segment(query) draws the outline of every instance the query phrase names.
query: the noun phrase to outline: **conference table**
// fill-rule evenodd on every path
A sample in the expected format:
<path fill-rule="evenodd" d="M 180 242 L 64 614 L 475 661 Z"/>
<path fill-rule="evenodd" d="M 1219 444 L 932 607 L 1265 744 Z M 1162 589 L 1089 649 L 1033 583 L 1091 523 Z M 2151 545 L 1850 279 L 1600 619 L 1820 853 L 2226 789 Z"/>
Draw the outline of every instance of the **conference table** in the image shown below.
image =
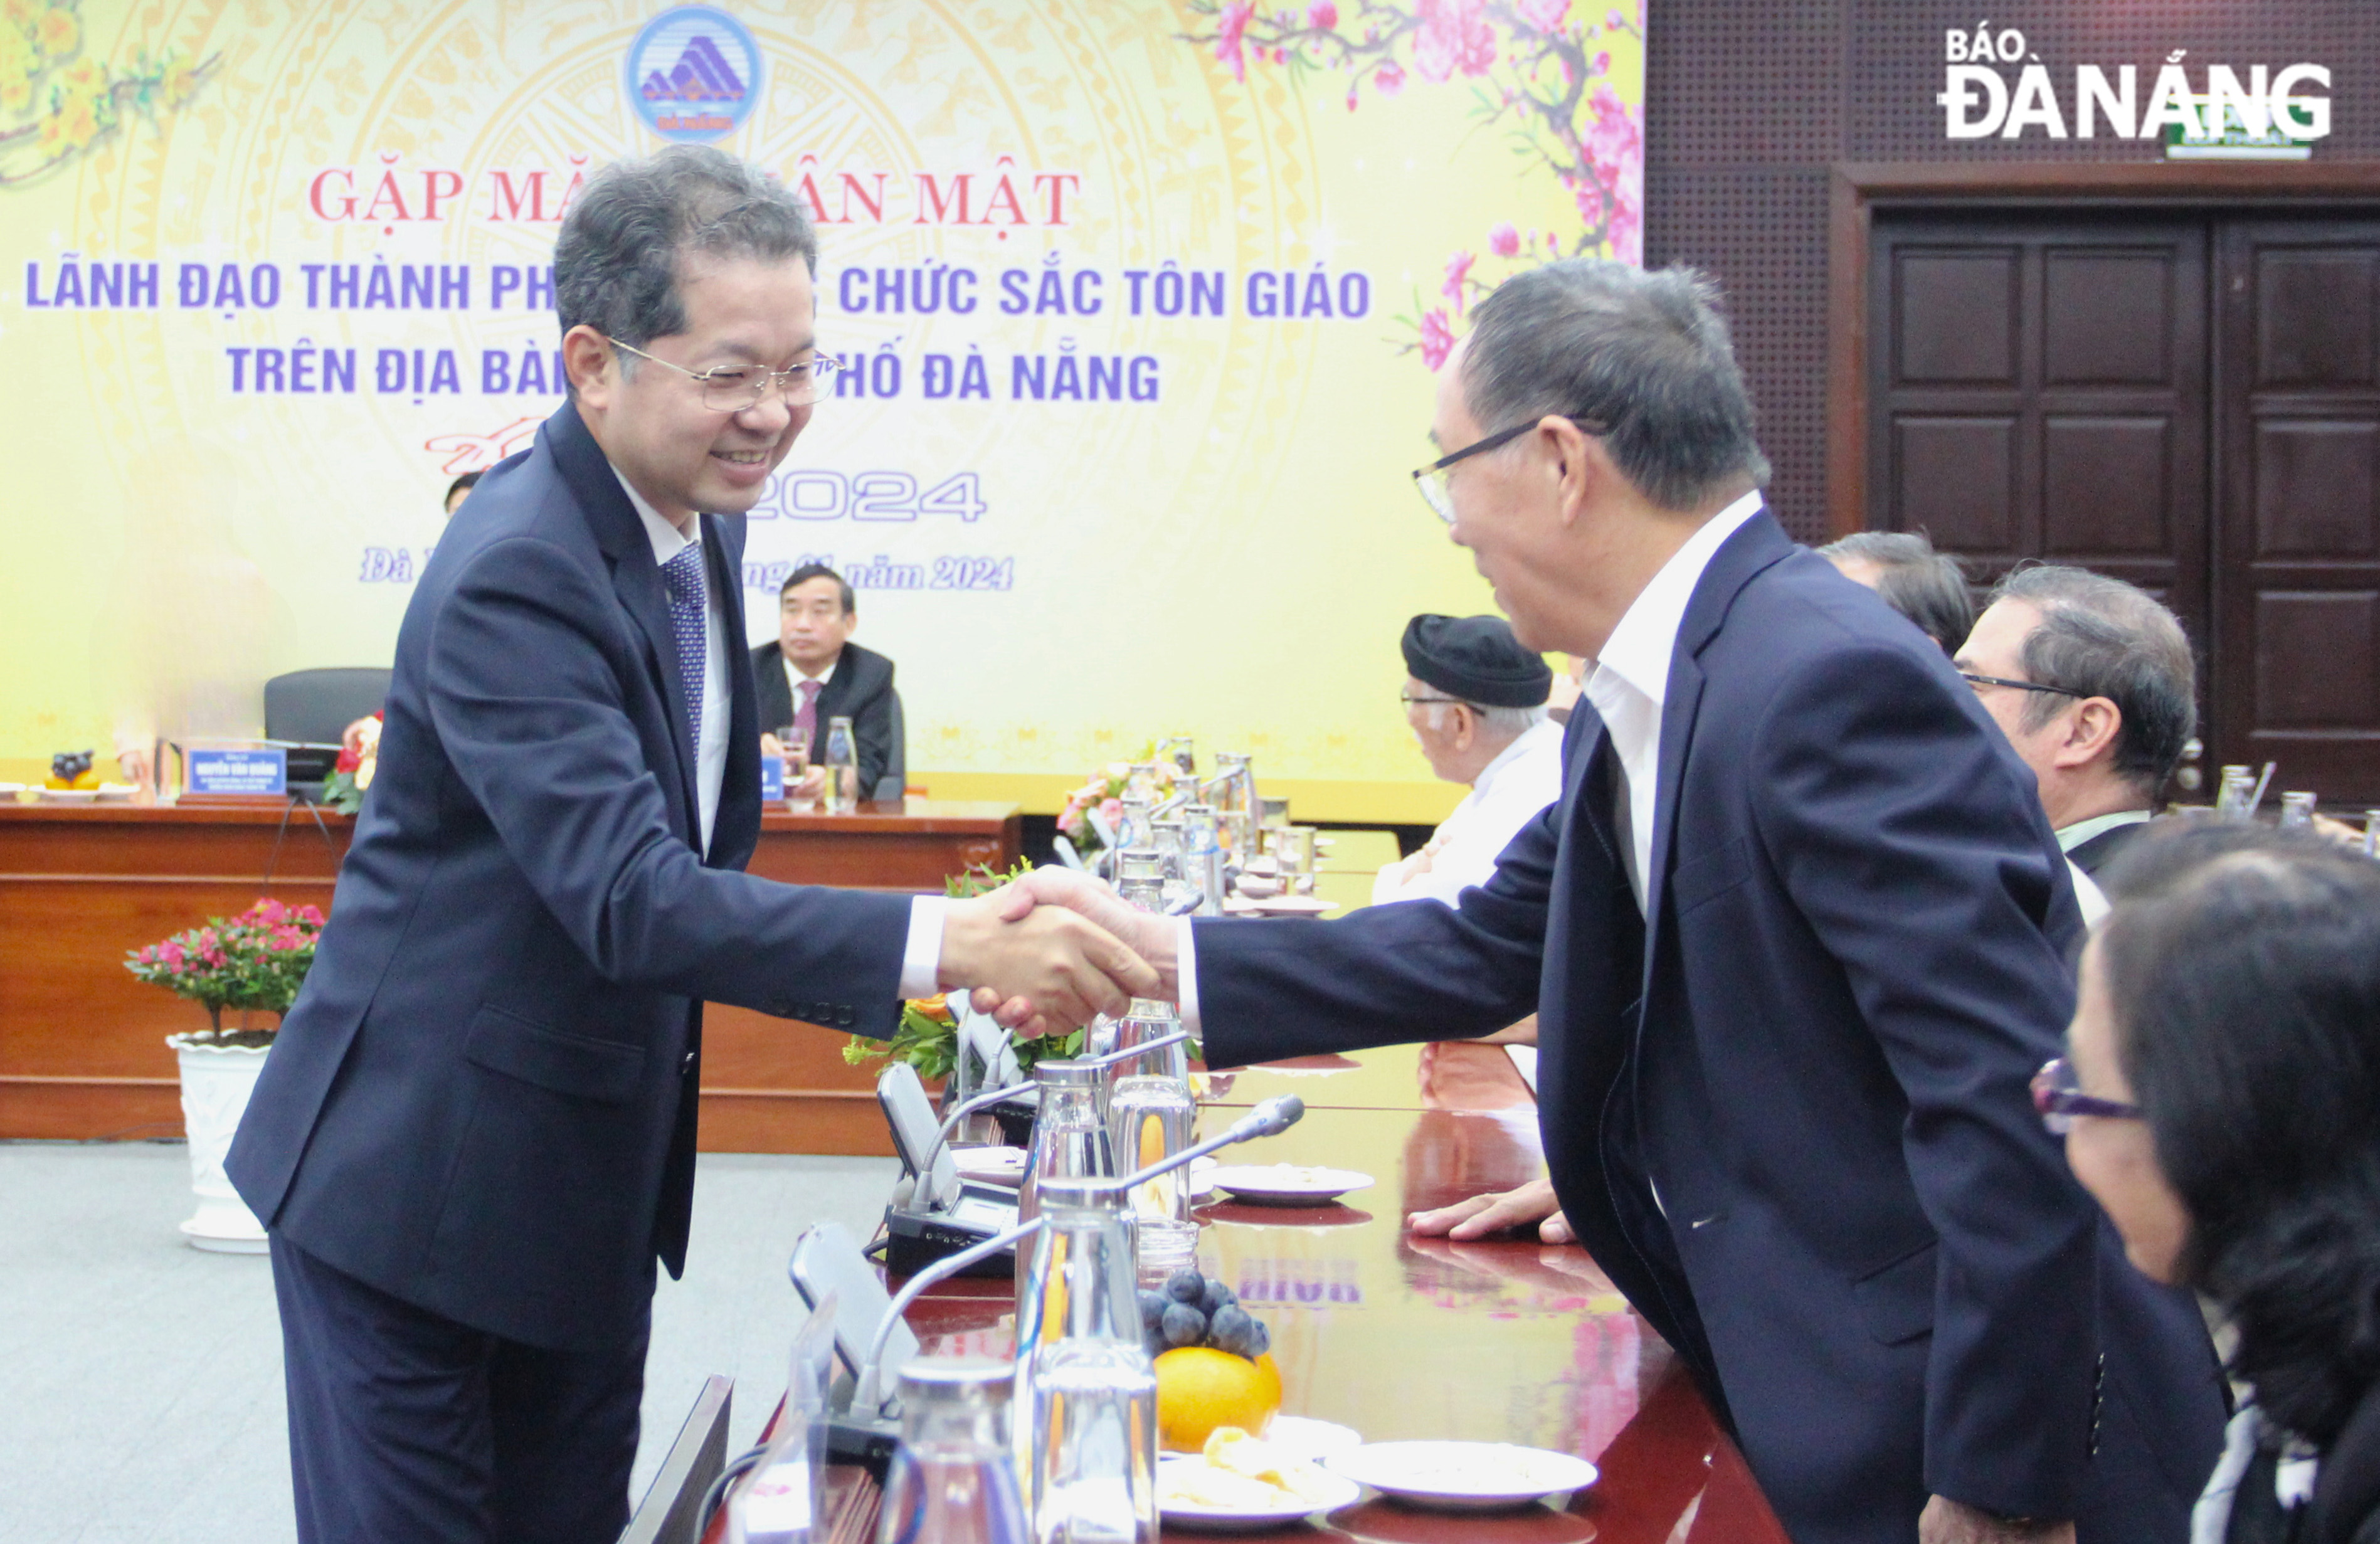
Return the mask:
<path fill-rule="evenodd" d="M 354 822 L 339 813 L 280 800 L 159 805 L 0 801 L 0 1139 L 171 1137 L 182 1131 L 175 1059 L 163 1038 L 207 1026 L 204 1010 L 134 979 L 122 968 L 126 953 L 215 917 L 237 914 L 263 895 L 327 908 Z M 700 1134 L 706 1150 L 885 1154 L 891 1150 L 872 1092 L 875 1071 L 842 1062 L 845 1033 L 714 1003 L 706 1015 Z M 837 815 L 777 808 L 767 811 L 750 872 L 789 881 L 940 894 L 945 878 L 978 863 L 1005 869 L 1021 855 L 1021 814 L 1014 804 L 910 798 Z"/>
<path fill-rule="evenodd" d="M 1342 1423 L 1369 1441 L 1441 1439 L 1514 1442 L 1575 1453 L 1598 1465 L 1601 1478 L 1558 1509 L 1542 1503 L 1510 1514 L 1457 1515 L 1415 1511 L 1376 1496 L 1321 1522 L 1244 1537 L 1312 1540 L 1785 1544 L 1785 1536 L 1742 1459 L 1676 1358 L 1582 1249 L 1512 1239 L 1463 1245 L 1409 1235 L 1402 1216 L 1533 1179 L 1543 1171 L 1533 1103 L 1499 1049 L 1466 1045 L 1306 1060 L 1217 1076 L 1201 1129 L 1213 1129 L 1257 1098 L 1293 1090 L 1307 1101 L 1308 1114 L 1287 1133 L 1234 1149 L 1234 1161 L 1325 1165 L 1363 1171 L 1376 1183 L 1329 1207 L 1292 1210 L 1223 1202 L 1202 1207 L 1201 1270 L 1220 1274 L 1269 1328 L 1284 1386 L 1284 1413 Z M 927 1354 L 1009 1356 L 1013 1304 L 1010 1283 L 957 1280 L 929 1290 L 908 1316 Z M 827 1540 L 873 1540 L 876 1489 L 857 1469 L 831 1473 Z M 1207 1537 L 1168 1527 L 1168 1539 Z"/>

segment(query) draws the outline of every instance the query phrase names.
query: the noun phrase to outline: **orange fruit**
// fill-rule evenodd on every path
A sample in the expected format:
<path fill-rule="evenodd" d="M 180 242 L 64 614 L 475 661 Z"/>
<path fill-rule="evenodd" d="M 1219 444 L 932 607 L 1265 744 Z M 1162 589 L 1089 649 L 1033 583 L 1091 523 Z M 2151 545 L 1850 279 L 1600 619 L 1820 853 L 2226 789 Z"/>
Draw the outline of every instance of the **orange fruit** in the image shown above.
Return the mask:
<path fill-rule="evenodd" d="M 1253 1361 L 1215 1348 L 1188 1346 L 1171 1349 L 1155 1358 L 1160 1446 L 1170 1452 L 1201 1453 L 1211 1431 L 1229 1426 L 1260 1436 L 1281 1404 L 1281 1386 L 1278 1368 L 1269 1353 Z"/>

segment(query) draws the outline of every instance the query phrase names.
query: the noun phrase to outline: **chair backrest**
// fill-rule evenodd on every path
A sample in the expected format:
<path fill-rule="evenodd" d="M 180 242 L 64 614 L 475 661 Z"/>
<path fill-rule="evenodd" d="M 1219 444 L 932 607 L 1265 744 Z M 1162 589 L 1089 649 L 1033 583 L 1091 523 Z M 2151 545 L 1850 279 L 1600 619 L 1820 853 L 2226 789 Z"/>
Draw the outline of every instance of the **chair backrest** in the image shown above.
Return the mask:
<path fill-rule="evenodd" d="M 337 744 L 346 724 L 381 709 L 387 696 L 392 672 L 380 666 L 299 670 L 271 678 L 264 686 L 264 723 L 266 738 L 322 744 Z"/>
<path fill-rule="evenodd" d="M 903 706 L 897 690 L 890 690 L 890 752 L 885 772 L 880 776 L 870 796 L 876 800 L 897 801 L 904 798 L 906 782 L 905 764 L 905 723 Z"/>
<path fill-rule="evenodd" d="M 733 1380 L 715 1374 L 708 1378 L 686 1419 L 620 1538 L 620 1544 L 698 1544 L 701 1505 L 710 1489 L 725 1467 Z"/>

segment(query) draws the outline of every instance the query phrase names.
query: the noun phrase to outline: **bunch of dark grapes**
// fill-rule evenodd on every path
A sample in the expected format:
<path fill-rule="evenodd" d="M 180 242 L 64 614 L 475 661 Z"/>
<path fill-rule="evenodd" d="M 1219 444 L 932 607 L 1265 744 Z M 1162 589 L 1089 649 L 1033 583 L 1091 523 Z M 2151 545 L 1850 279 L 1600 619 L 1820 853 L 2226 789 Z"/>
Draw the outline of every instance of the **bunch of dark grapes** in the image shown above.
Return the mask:
<path fill-rule="evenodd" d="M 1269 1330 L 1240 1306 L 1235 1294 L 1220 1279 L 1204 1278 L 1195 1270 L 1184 1270 L 1170 1277 L 1160 1290 L 1142 1290 L 1138 1295 L 1146 1348 L 1152 1358 L 1171 1349 L 1203 1345 L 1253 1360 L 1269 1350 Z"/>

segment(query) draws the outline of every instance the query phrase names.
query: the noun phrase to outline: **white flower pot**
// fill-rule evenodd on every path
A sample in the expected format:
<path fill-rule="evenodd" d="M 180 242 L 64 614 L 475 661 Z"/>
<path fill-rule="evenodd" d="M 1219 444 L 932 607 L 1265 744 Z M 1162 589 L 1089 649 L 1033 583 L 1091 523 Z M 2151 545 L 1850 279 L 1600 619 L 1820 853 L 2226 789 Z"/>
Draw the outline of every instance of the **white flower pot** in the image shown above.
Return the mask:
<path fill-rule="evenodd" d="M 206 1044 L 196 1035 L 177 1034 L 166 1037 L 166 1043 L 176 1051 L 180 1066 L 180 1093 L 198 1210 L 179 1226 L 192 1246 L 215 1252 L 262 1254 L 268 1249 L 265 1231 L 228 1182 L 224 1167 L 228 1149 L 270 1049 Z"/>

